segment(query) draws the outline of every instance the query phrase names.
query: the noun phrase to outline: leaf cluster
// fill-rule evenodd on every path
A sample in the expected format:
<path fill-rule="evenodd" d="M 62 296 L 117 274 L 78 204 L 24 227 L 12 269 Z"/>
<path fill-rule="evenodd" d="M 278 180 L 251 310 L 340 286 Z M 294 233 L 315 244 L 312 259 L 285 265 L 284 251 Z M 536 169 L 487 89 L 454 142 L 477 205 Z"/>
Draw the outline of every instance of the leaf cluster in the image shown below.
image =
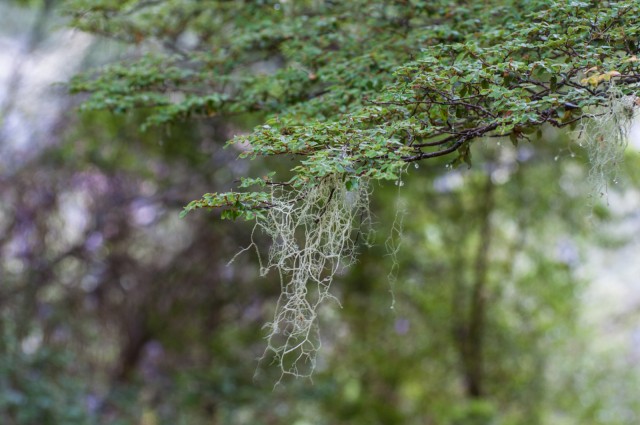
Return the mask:
<path fill-rule="evenodd" d="M 358 179 L 395 180 L 407 163 L 451 155 L 453 164 L 471 163 L 470 144 L 478 139 L 508 137 L 515 145 L 548 124 L 557 127 L 571 126 L 594 115 L 597 107 L 607 106 L 607 88 L 613 81 L 624 94 L 635 94 L 640 80 L 638 65 L 640 4 L 631 0 L 600 2 L 497 1 L 470 5 L 463 2 L 383 1 L 322 2 L 168 1 L 90 2 L 78 0 L 69 3 L 75 25 L 84 30 L 144 46 L 151 52 L 141 58 L 78 77 L 71 85 L 73 91 L 92 93 L 84 107 L 125 112 L 138 107 L 148 111 L 147 125 L 164 124 L 187 118 L 260 112 L 269 118 L 264 125 L 229 142 L 244 150 L 240 157 L 288 156 L 299 159 L 285 183 L 293 186 L 314 185 L 330 174 L 342 174 L 347 185 L 357 184 Z M 189 205 L 186 211 L 202 207 L 229 207 L 232 216 L 254 217 L 256 208 L 265 206 L 262 195 L 229 193 L 205 197 Z"/>

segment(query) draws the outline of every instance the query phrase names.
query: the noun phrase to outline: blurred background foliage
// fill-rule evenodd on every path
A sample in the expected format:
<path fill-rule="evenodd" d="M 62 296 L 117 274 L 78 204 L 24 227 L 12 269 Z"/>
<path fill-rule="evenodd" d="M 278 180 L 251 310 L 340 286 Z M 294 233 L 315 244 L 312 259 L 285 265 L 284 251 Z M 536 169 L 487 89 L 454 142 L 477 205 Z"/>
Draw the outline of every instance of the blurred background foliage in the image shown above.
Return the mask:
<path fill-rule="evenodd" d="M 542 143 L 502 144 L 476 143 L 473 168 L 447 169 L 445 161 L 427 163 L 403 176 L 402 184 L 374 187 L 375 246 L 362 248 L 359 262 L 341 275 L 333 290 L 343 306 L 326 305 L 321 313 L 323 345 L 313 380 L 287 380 L 276 386 L 280 370 L 259 359 L 265 349 L 263 324 L 270 319 L 280 290 L 276 275 L 259 279 L 257 258 L 251 251 L 226 264 L 251 239 L 249 223 L 220 223 L 216 212 L 177 217 L 182 206 L 201 193 L 227 190 L 240 175 L 266 173 L 265 164 L 238 162 L 233 149 L 222 150 L 223 141 L 258 124 L 260 115 L 224 116 L 138 131 L 145 112 L 124 116 L 73 110 L 77 102 L 55 84 L 79 69 L 136 53 L 136 49 L 62 30 L 56 1 L 18 1 L 0 6 L 4 20 L 21 21 L 0 34 L 9 54 L 3 55 L 1 135 L 0 188 L 0 424 L 54 424 L 448 424 L 452 425 L 569 424 L 633 424 L 640 420 L 639 379 L 638 304 L 618 308 L 589 300 L 594 272 L 588 266 L 612 251 L 634 262 L 638 252 L 625 250 L 638 226 L 639 153 L 631 148 L 618 184 L 610 188 L 609 205 L 589 206 L 586 156 L 567 133 L 545 129 Z M 267 249 L 267 238 L 255 235 L 261 250 Z M 629 275 L 610 273 L 606 279 L 629 279 Z M 80 59 L 70 62 L 70 48 Z"/>

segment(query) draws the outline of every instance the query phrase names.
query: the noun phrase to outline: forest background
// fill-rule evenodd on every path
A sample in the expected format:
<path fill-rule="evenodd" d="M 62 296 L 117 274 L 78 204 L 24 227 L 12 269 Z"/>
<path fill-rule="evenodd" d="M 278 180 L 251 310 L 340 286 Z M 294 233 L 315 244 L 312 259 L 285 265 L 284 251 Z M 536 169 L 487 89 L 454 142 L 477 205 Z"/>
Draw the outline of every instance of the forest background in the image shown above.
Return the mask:
<path fill-rule="evenodd" d="M 182 208 L 205 193 L 228 191 L 240 177 L 263 176 L 274 170 L 286 175 L 290 161 L 238 161 L 241 147 L 223 148 L 226 141 L 264 124 L 267 112 L 173 115 L 141 130 L 155 115 L 143 108 L 109 112 L 86 94 L 70 96 L 68 81 L 79 72 L 176 48 L 196 48 L 192 33 L 148 27 L 139 33 L 118 25 L 117 13 L 137 2 L 65 2 L 45 1 L 12 1 L 0 5 L 0 403 L 0 422 L 4 424 L 470 424 L 634 424 L 640 419 L 640 290 L 638 283 L 640 182 L 637 128 L 633 128 L 622 168 L 608 184 L 606 197 L 592 192 L 589 158 L 573 131 L 546 126 L 526 140 L 482 140 L 472 146 L 473 166 L 450 167 L 453 158 L 436 158 L 413 165 L 388 182 L 375 183 L 370 206 L 374 232 L 371 247 L 357 243 L 358 261 L 337 273 L 330 292 L 340 301 L 322 303 L 318 318 L 322 343 L 311 379 L 282 378 L 282 369 L 268 357 L 258 362 L 267 347 L 265 324 L 273 320 L 282 286 L 275 272 L 263 277 L 253 250 L 227 262 L 251 242 L 252 222 L 220 220 L 220 211 L 191 213 L 180 219 Z M 255 57 L 243 72 L 269 76 L 287 69 L 279 58 Z M 175 14 L 177 27 L 187 24 L 194 2 L 165 2 Z M 247 2 L 277 20 L 290 3 Z M 294 89 L 323 77 L 297 69 L 286 77 Z M 112 28 L 99 20 L 75 22 L 113 10 Z M 259 231 L 253 237 L 263 254 L 272 241 Z M 149 35 L 173 40 L 176 45 L 147 41 Z M 185 100 L 177 92 L 171 106 Z"/>

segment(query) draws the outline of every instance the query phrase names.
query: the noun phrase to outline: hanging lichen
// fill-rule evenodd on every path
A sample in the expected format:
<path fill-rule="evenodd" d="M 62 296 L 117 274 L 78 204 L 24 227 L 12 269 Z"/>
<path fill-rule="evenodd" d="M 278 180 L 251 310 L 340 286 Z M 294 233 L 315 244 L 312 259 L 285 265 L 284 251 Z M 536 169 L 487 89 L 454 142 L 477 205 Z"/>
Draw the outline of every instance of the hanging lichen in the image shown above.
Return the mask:
<path fill-rule="evenodd" d="M 262 275 L 273 269 L 277 270 L 281 280 L 281 293 L 272 322 L 266 325 L 269 331 L 266 355 L 273 354 L 283 373 L 298 376 L 310 376 L 315 366 L 315 356 L 321 344 L 318 329 L 317 310 L 325 300 L 339 301 L 329 292 L 334 276 L 343 268 L 355 261 L 354 251 L 359 228 L 368 224 L 369 198 L 369 188 L 366 181 L 360 181 L 359 186 L 348 189 L 341 175 L 326 176 L 315 186 L 306 186 L 294 191 L 277 186 L 273 187 L 269 208 L 257 220 L 256 226 L 272 238 L 268 261 L 261 271 Z"/>
<path fill-rule="evenodd" d="M 624 153 L 629 141 L 629 132 L 634 119 L 638 113 L 638 97 L 634 95 L 625 95 L 612 83 L 607 90 L 608 98 L 607 104 L 589 120 L 585 121 L 581 133 L 582 144 L 587 151 L 591 165 L 588 181 L 594 196 L 605 196 L 608 191 L 608 187 L 611 182 L 615 183 L 617 174 L 624 157 Z"/>

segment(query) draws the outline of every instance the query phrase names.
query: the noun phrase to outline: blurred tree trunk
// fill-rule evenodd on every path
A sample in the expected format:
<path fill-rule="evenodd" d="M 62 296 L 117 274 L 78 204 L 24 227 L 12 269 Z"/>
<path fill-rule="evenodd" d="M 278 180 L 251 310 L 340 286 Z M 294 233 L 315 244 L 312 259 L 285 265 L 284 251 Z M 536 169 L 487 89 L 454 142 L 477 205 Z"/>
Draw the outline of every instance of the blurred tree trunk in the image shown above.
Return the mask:
<path fill-rule="evenodd" d="M 470 297 L 468 304 L 460 297 L 468 294 L 460 294 L 460 289 L 454 296 L 453 304 L 454 331 L 454 338 L 460 359 L 465 386 L 465 392 L 468 398 L 480 398 L 484 396 L 484 366 L 483 345 L 485 329 L 488 272 L 489 268 L 489 256 L 492 234 L 491 213 L 494 207 L 494 187 L 489 174 L 485 182 L 482 195 L 478 197 L 480 203 L 478 212 L 479 226 L 479 236 L 474 265 Z M 466 311 L 461 311 L 460 306 L 463 302 L 467 306 Z M 457 286 L 461 288 L 460 281 Z M 463 269 L 459 268 L 461 274 Z"/>

